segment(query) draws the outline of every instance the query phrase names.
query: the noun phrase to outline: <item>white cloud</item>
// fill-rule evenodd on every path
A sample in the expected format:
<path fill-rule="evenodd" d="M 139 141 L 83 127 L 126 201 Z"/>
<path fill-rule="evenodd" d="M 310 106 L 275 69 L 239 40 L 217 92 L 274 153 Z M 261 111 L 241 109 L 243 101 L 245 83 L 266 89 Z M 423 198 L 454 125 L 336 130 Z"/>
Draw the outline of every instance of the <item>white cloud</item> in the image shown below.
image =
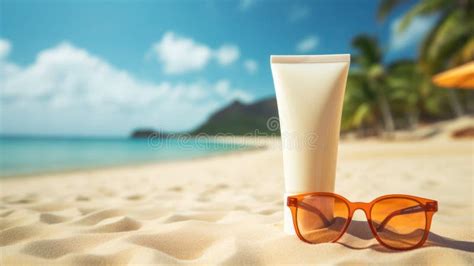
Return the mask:
<path fill-rule="evenodd" d="M 297 43 L 296 48 L 297 51 L 301 53 L 308 52 L 313 50 L 318 46 L 319 42 L 319 38 L 316 36 L 308 36 Z"/>
<path fill-rule="evenodd" d="M 241 90 L 236 90 L 231 88 L 231 83 L 227 80 L 220 80 L 215 84 L 214 89 L 220 96 L 228 100 L 229 101 L 237 99 L 244 102 L 250 102 L 253 98 L 251 95 Z"/>
<path fill-rule="evenodd" d="M 244 67 L 248 73 L 253 74 L 257 72 L 258 70 L 258 65 L 256 61 L 252 59 L 248 59 L 244 61 Z"/>
<path fill-rule="evenodd" d="M 0 60 L 6 58 L 9 54 L 11 49 L 11 45 L 9 41 L 4 39 L 0 39 Z"/>
<path fill-rule="evenodd" d="M 427 16 L 423 17 L 415 17 L 412 21 L 410 25 L 403 31 L 398 30 L 402 17 L 397 18 L 391 23 L 390 28 L 391 32 L 389 46 L 391 51 L 399 51 L 418 44 L 432 27 L 437 20 L 437 16 Z"/>
<path fill-rule="evenodd" d="M 309 7 L 305 6 L 293 6 L 290 10 L 289 16 L 288 19 L 291 22 L 297 22 L 302 20 L 310 16 L 311 14 L 311 10 Z"/>
<path fill-rule="evenodd" d="M 215 51 L 215 55 L 217 60 L 219 64 L 224 65 L 228 65 L 234 62 L 239 58 L 240 54 L 239 48 L 237 46 L 233 45 L 224 45 Z"/>
<path fill-rule="evenodd" d="M 63 43 L 55 47 L 40 52 L 34 62 L 24 67 L 17 66 L 10 62 L 3 62 L 0 74 L 0 102 L 2 117 L 0 128 L 1 133 L 22 133 L 31 134 L 38 133 L 61 134 L 125 134 L 136 127 L 151 126 L 168 130 L 185 130 L 193 128 L 205 120 L 210 112 L 234 99 L 249 101 L 253 96 L 243 90 L 232 87 L 229 81 L 223 80 L 213 83 L 202 81 L 187 83 L 179 82 L 175 83 L 164 81 L 156 83 L 138 79 L 126 71 L 113 66 L 103 59 L 68 43 Z M 225 85 L 225 89 L 217 89 Z"/>
<path fill-rule="evenodd" d="M 240 51 L 237 45 L 229 44 L 223 45 L 217 49 L 213 49 L 206 45 L 198 42 L 190 38 L 178 35 L 173 32 L 166 32 L 160 41 L 152 45 L 151 49 L 146 55 L 146 57 L 155 57 L 163 66 L 164 74 L 181 74 L 198 71 L 203 69 L 209 64 L 211 60 L 215 60 L 221 65 L 229 65 L 236 61 L 240 56 Z"/>
<path fill-rule="evenodd" d="M 154 44 L 152 48 L 155 52 L 158 59 L 160 61 L 164 64 L 164 72 L 168 74 L 178 74 L 201 69 L 205 67 L 212 56 L 212 51 L 206 46 L 186 37 L 179 36 L 172 32 L 166 32 L 160 42 Z"/>

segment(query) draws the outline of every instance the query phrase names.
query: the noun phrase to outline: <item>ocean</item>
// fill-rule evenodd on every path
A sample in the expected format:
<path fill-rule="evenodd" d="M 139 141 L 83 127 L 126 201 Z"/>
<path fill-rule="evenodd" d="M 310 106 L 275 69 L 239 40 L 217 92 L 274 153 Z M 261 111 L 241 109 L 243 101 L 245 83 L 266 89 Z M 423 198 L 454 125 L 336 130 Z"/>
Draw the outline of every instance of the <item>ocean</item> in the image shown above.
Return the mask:
<path fill-rule="evenodd" d="M 140 139 L 118 138 L 63 138 L 41 137 L 0 137 L 0 177 L 11 176 L 32 175 L 74 170 L 91 169 L 95 168 L 156 162 L 171 160 L 194 158 L 248 148 L 244 145 L 223 143 L 206 139 L 177 138 L 173 139 Z"/>

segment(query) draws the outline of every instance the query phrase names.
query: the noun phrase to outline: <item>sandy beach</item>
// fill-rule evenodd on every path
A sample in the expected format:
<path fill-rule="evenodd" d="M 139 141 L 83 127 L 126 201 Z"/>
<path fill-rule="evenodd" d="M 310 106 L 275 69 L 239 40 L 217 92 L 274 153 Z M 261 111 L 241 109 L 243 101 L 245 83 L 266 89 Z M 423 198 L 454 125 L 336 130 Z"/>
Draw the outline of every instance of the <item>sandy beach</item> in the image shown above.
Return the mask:
<path fill-rule="evenodd" d="M 321 263 L 330 264 L 362 264 L 371 263 L 453 265 L 474 263 L 474 199 L 473 195 L 474 175 L 474 142 L 470 140 L 453 140 L 441 137 L 418 142 L 384 142 L 375 140 L 355 141 L 344 141 L 340 144 L 337 171 L 336 192 L 353 201 L 369 201 L 378 196 L 391 193 L 410 194 L 439 200 L 439 211 L 435 214 L 429 239 L 423 248 L 405 252 L 396 252 L 380 246 L 370 233 L 363 212 L 357 212 L 355 218 L 347 233 L 336 243 L 310 245 L 302 242 L 295 236 L 285 235 L 282 230 L 283 182 L 282 158 L 279 140 L 267 140 L 265 148 L 205 158 L 138 166 L 66 173 L 47 176 L 2 179 L 0 209 L 0 265 L 39 264 L 103 265 L 164 263 L 233 264 Z"/>

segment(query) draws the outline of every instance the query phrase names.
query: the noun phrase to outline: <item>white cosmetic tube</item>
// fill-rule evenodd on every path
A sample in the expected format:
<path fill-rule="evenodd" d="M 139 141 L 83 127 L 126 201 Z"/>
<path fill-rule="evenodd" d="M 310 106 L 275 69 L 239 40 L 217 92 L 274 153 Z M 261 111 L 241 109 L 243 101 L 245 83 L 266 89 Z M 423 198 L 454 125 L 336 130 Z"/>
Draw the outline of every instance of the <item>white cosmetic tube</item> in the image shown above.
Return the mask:
<path fill-rule="evenodd" d="M 271 56 L 271 67 L 276 93 L 282 140 L 283 161 L 285 185 L 284 202 L 284 231 L 294 235 L 293 223 L 290 210 L 286 205 L 287 196 L 297 194 L 309 192 L 334 192 L 335 175 L 343 100 L 350 63 L 350 54 L 340 54 L 337 55 L 283 56 Z"/>

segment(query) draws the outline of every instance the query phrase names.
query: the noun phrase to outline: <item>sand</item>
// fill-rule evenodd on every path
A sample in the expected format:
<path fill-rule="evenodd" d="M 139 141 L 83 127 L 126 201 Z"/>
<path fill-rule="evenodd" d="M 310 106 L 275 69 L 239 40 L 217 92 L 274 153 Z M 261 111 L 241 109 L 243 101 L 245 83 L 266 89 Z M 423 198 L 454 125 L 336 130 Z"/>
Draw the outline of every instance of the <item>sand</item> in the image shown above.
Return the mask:
<path fill-rule="evenodd" d="M 41 264 L 103 265 L 164 263 L 231 264 L 321 263 L 330 264 L 359 264 L 374 263 L 446 265 L 474 263 L 474 206 L 473 202 L 474 166 L 474 140 L 453 141 L 448 138 L 435 138 L 429 140 L 414 142 L 349 141 L 340 144 L 337 170 L 336 191 L 353 201 L 369 201 L 382 194 L 403 193 L 439 200 L 439 212 L 435 214 L 429 239 L 424 248 L 403 252 L 396 252 L 380 246 L 372 236 L 362 213 L 358 211 L 347 233 L 336 243 L 310 245 L 302 242 L 294 236 L 284 234 L 282 228 L 282 207 L 283 177 L 281 153 L 278 140 L 266 140 L 266 148 L 205 158 L 148 165 L 57 174 L 49 176 L 6 179 L 0 181 L 0 265 Z"/>

